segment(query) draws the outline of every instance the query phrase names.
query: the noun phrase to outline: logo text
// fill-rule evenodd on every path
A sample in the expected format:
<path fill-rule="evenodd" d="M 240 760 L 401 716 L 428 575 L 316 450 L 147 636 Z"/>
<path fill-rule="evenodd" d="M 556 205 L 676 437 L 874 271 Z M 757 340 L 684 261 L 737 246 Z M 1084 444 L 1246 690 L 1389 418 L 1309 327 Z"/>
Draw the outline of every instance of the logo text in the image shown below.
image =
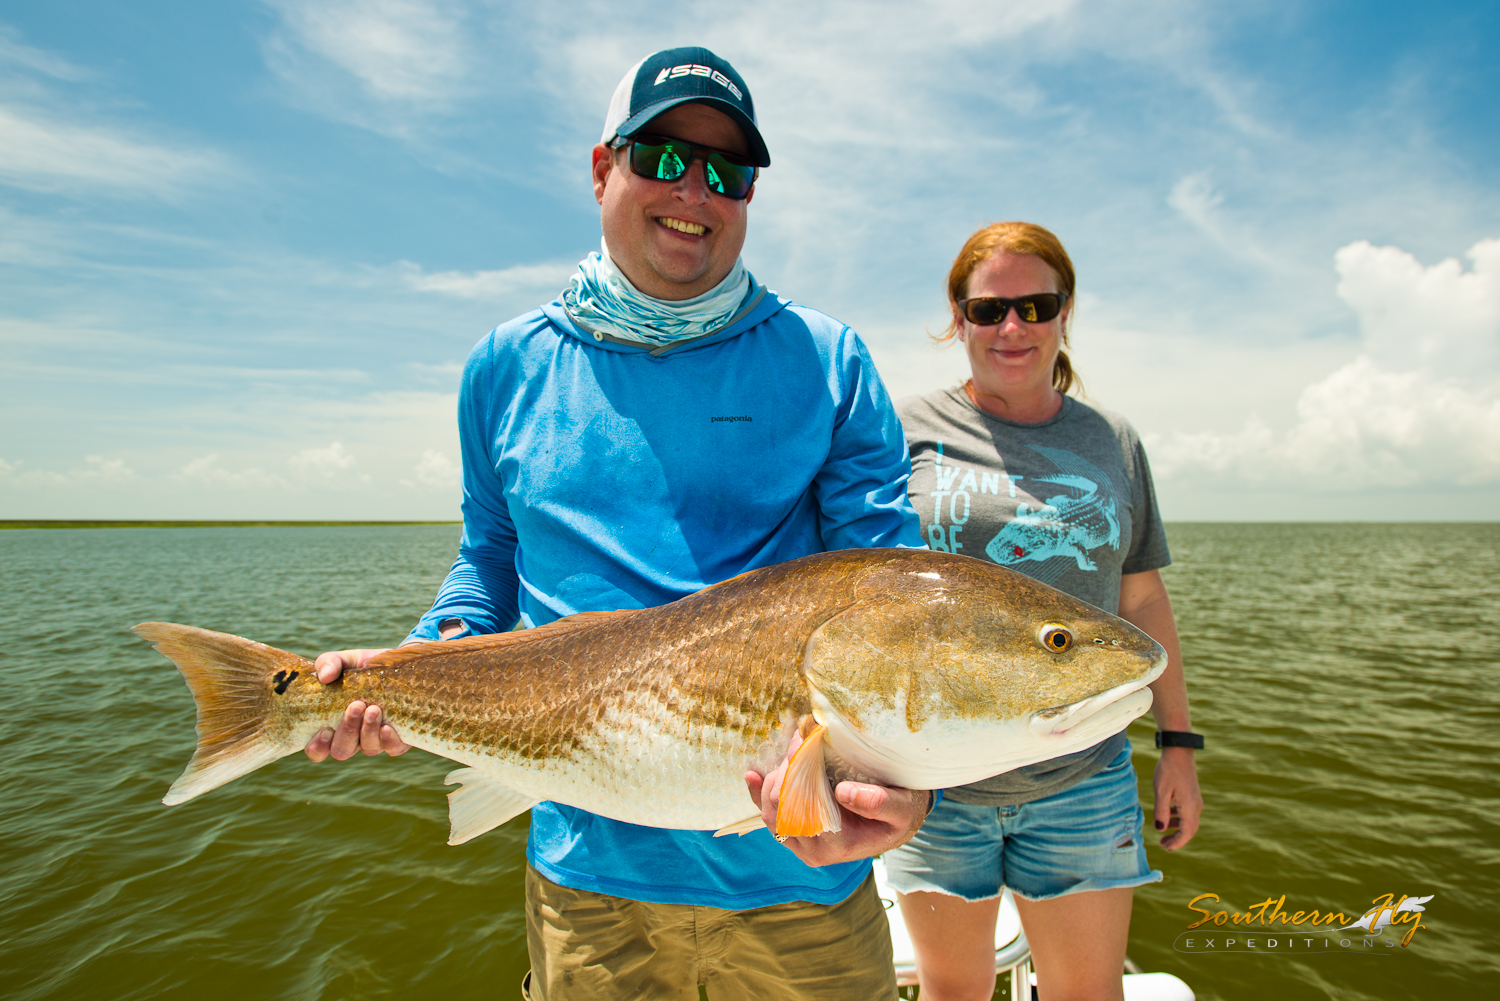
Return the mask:
<path fill-rule="evenodd" d="M 743 100 L 743 95 L 739 88 L 722 73 L 704 65 L 696 64 L 685 64 L 663 69 L 658 73 L 653 85 L 659 85 L 669 79 L 674 79 L 690 75 L 707 77 L 724 87 L 732 94 L 737 101 Z"/>

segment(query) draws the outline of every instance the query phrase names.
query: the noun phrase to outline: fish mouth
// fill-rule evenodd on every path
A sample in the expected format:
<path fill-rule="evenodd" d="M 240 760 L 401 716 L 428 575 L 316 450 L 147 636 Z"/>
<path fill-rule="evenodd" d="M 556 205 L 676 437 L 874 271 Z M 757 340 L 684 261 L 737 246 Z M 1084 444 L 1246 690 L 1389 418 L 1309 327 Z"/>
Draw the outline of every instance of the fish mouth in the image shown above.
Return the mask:
<path fill-rule="evenodd" d="M 1128 715 L 1126 723 L 1144 714 L 1152 704 L 1152 694 L 1147 687 L 1166 670 L 1166 655 L 1163 651 L 1147 674 L 1142 677 L 1116 686 L 1077 702 L 1033 712 L 1028 728 L 1038 736 L 1061 737 L 1079 730 L 1100 729 L 1122 729 L 1123 725 L 1116 725 L 1121 717 Z"/>

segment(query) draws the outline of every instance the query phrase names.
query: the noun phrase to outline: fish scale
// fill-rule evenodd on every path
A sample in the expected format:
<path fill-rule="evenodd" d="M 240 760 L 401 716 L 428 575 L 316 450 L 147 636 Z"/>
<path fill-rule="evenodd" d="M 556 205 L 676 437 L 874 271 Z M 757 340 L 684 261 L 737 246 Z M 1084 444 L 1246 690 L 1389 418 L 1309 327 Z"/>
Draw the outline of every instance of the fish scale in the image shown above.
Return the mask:
<path fill-rule="evenodd" d="M 819 830 L 839 829 L 828 772 L 914 788 L 941 788 L 1080 749 L 1118 731 L 1150 706 L 1148 684 L 1166 664 L 1161 647 L 1130 624 L 1021 575 L 979 560 L 916 549 L 827 552 L 752 571 L 659 608 L 578 614 L 537 629 L 412 646 L 382 653 L 331 686 L 320 685 L 309 660 L 237 637 L 173 624 L 145 623 L 135 629 L 177 664 L 196 699 L 199 749 L 164 801 L 178 804 L 302 747 L 318 730 L 335 724 L 353 698 L 378 705 L 408 743 L 469 766 L 450 775 L 454 840 L 467 840 L 546 798 L 638 825 L 700 830 L 749 829 L 758 816 L 742 781 L 747 767 L 767 772 L 785 757 L 799 731 L 816 750 L 794 756 L 783 796 Z M 1051 649 L 1043 639 L 1059 628 L 1071 638 L 1065 649 Z"/>

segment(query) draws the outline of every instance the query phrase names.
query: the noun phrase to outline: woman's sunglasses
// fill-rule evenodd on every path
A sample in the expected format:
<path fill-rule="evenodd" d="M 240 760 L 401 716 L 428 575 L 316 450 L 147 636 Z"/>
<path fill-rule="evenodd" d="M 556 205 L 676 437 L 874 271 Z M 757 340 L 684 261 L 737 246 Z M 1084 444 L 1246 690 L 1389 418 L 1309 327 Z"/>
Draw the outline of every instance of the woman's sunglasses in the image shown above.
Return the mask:
<path fill-rule="evenodd" d="M 629 158 L 632 172 L 639 176 L 666 182 L 676 181 L 683 176 L 694 159 L 703 160 L 706 184 L 711 191 L 739 201 L 746 198 L 757 176 L 757 168 L 735 154 L 664 137 L 644 136 L 628 140 L 616 139 L 616 146 L 630 145 Z"/>
<path fill-rule="evenodd" d="M 1050 321 L 1058 316 L 1067 298 L 1066 294 L 1042 293 L 1015 298 L 981 297 L 959 300 L 957 304 L 964 317 L 972 324 L 983 326 L 1000 324 L 1014 307 L 1020 320 L 1033 323 Z"/>

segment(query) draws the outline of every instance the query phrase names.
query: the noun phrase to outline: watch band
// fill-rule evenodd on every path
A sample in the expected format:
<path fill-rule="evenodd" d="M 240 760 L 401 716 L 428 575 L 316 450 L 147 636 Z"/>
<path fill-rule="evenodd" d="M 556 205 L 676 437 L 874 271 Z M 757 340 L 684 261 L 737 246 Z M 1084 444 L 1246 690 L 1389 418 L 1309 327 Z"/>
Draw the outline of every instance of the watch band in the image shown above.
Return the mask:
<path fill-rule="evenodd" d="M 1195 733 L 1180 731 L 1158 731 L 1155 736 L 1155 744 L 1156 748 L 1171 747 L 1185 747 L 1195 749 L 1204 749 L 1204 736 Z"/>

